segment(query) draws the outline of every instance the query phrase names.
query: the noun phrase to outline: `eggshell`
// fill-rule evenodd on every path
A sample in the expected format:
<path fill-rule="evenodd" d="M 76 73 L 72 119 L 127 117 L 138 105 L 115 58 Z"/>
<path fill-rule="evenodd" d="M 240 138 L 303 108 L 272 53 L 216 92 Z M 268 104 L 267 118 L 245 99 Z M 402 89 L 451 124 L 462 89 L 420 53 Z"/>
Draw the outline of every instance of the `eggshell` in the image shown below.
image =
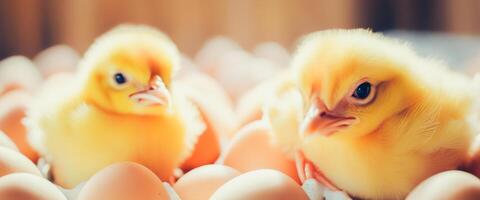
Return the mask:
<path fill-rule="evenodd" d="M 187 171 L 203 165 L 210 164 L 214 163 L 219 156 L 220 152 L 220 146 L 219 139 L 208 123 L 207 127 L 203 134 L 199 137 L 191 154 L 181 165 L 181 169 Z"/>
<path fill-rule="evenodd" d="M 0 146 L 4 147 L 17 151 L 19 151 L 17 147 L 13 141 L 3 132 L 0 129 Z"/>
<path fill-rule="evenodd" d="M 477 52 L 472 58 L 468 59 L 466 63 L 466 67 L 464 69 L 465 73 L 472 76 L 480 72 L 480 52 Z"/>
<path fill-rule="evenodd" d="M 215 74 L 219 66 L 219 59 L 223 57 L 225 53 L 226 54 L 230 52 L 242 49 L 239 44 L 231 39 L 226 37 L 218 36 L 206 41 L 204 45 L 196 55 L 194 60 L 199 66 L 202 70 L 210 75 Z"/>
<path fill-rule="evenodd" d="M 472 152 L 472 156 L 470 157 L 466 166 L 465 165 L 465 170 L 469 172 L 478 177 L 480 177 L 480 135 L 477 135 L 475 138 L 471 148 Z"/>
<path fill-rule="evenodd" d="M 270 134 L 270 130 L 264 122 L 256 121 L 244 127 L 238 132 L 224 152 L 221 162 L 225 165 L 235 168 L 241 172 L 245 172 L 260 169 L 274 169 L 286 174 L 298 182 L 300 182 L 298 177 L 294 160 L 286 155 L 279 146 L 274 143 Z"/>
<path fill-rule="evenodd" d="M 41 176 L 41 174 L 39 170 L 34 163 L 33 164 L 30 160 L 20 153 L 14 150 L 4 147 L 0 146 L 0 176 L 3 176 L 11 173 L 20 172 L 30 173 L 31 174 Z"/>
<path fill-rule="evenodd" d="M 163 182 L 163 185 L 169 196 L 169 199 L 172 200 L 181 200 L 178 194 L 177 193 L 169 183 L 165 182 Z"/>
<path fill-rule="evenodd" d="M 274 63 L 277 67 L 284 68 L 288 67 L 288 66 L 290 62 L 290 53 L 282 46 L 278 43 L 274 42 L 266 42 L 258 44 L 254 49 L 252 53 L 258 57 L 267 59 Z"/>
<path fill-rule="evenodd" d="M 233 107 L 233 103 L 229 96 L 220 84 L 219 82 L 204 73 L 198 72 L 190 73 L 179 79 L 177 83 L 182 85 L 182 89 L 186 96 L 188 96 L 199 109 L 202 115 L 215 133 L 219 137 L 230 135 L 234 133 L 238 127 Z"/>
<path fill-rule="evenodd" d="M 53 74 L 60 72 L 73 72 L 75 69 L 80 58 L 80 54 L 70 47 L 66 45 L 55 45 L 44 50 L 35 56 L 33 62 L 37 65 L 44 77 L 47 77 Z"/>
<path fill-rule="evenodd" d="M 14 142 L 22 154 L 23 154 L 33 161 L 35 162 L 38 158 L 38 154 L 32 147 L 28 141 L 26 129 L 22 122 L 25 116 L 26 107 L 29 104 L 32 97 L 30 94 L 25 91 L 21 90 L 15 90 L 17 91 L 12 91 L 3 96 L 0 100 L 0 130 L 3 130 L 6 135 Z"/>
<path fill-rule="evenodd" d="M 183 163 L 181 168 L 185 170 L 189 170 L 202 165 L 211 164 L 215 162 L 220 154 L 222 140 L 225 141 L 228 136 L 233 134 L 237 128 L 237 125 L 232 103 L 228 96 L 218 82 L 204 73 L 198 72 L 191 72 L 178 79 L 177 80 L 177 91 L 180 90 L 187 96 L 198 109 L 206 126 L 206 129 L 203 134 L 199 137 L 191 156 Z"/>
<path fill-rule="evenodd" d="M 218 65 L 215 72 L 210 75 L 218 80 L 232 99 L 234 102 L 247 90 L 252 87 L 254 80 L 256 80 L 256 77 L 248 77 L 251 69 L 249 65 L 252 59 L 251 54 L 241 49 L 222 54 L 217 61 Z"/>
<path fill-rule="evenodd" d="M 468 173 L 462 171 L 458 171 L 452 170 L 453 171 L 448 171 L 437 174 L 427 179 L 420 184 L 407 196 L 407 200 L 427 199 L 444 200 L 455 200 L 459 199 L 464 200 L 476 200 L 480 199 L 480 180 L 476 177 Z"/>
<path fill-rule="evenodd" d="M 33 175 L 26 173 L 15 173 L 4 176 L 0 178 L 0 199 L 5 200 L 68 200 L 57 187 L 46 179 Z"/>
<path fill-rule="evenodd" d="M 212 196 L 210 200 L 226 200 L 224 199 L 233 200 L 289 200 L 293 199 L 298 200 L 308 200 L 308 197 L 299 185 L 287 175 L 275 170 L 264 169 L 250 172 L 243 174 L 232 179 L 219 188 Z"/>
<path fill-rule="evenodd" d="M 4 94 L 10 91 L 17 89 L 23 89 L 27 90 L 31 92 L 37 87 L 39 86 L 42 80 L 42 75 L 33 63 L 27 58 L 23 56 L 12 56 L 0 61 L 0 95 Z"/>
<path fill-rule="evenodd" d="M 175 73 L 176 78 L 182 78 L 182 77 L 191 73 L 201 72 L 199 68 L 194 61 L 190 59 L 191 58 L 186 55 L 182 54 L 180 57 L 180 69 Z"/>
<path fill-rule="evenodd" d="M 286 70 L 280 73 L 266 80 L 265 80 L 248 91 L 237 101 L 236 109 L 236 113 L 239 125 L 243 126 L 254 121 L 262 119 L 262 109 L 267 101 L 273 94 L 280 85 L 287 80 L 290 75 Z"/>
<path fill-rule="evenodd" d="M 212 194 L 221 186 L 226 182 L 240 174 L 237 170 L 226 166 L 220 165 L 206 165 L 201 167 L 196 168 L 190 171 L 183 176 L 176 182 L 174 186 L 174 190 L 178 193 L 182 200 L 209 199 Z"/>
<path fill-rule="evenodd" d="M 168 194 L 160 180 L 154 173 L 145 167 L 139 164 L 130 162 L 125 162 L 111 165 L 98 172 L 88 181 L 78 195 L 78 200 L 136 200 L 140 199 L 145 200 L 159 200 L 168 199 Z"/>

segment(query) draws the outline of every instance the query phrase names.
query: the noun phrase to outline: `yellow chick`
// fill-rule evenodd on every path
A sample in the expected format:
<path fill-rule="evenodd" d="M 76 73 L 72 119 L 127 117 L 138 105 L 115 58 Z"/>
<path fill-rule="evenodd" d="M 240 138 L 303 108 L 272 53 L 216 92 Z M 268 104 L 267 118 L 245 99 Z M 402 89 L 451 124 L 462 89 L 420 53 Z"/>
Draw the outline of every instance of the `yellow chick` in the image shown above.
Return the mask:
<path fill-rule="evenodd" d="M 439 172 L 457 168 L 468 156 L 468 152 L 475 129 L 471 120 L 474 119 L 474 102 L 471 82 L 466 78 L 451 71 L 440 63 L 419 57 L 405 44 L 372 32 L 358 29 L 359 30 L 333 30 L 314 33 L 306 37 L 299 47 L 292 63 L 292 80 L 290 85 L 278 90 L 277 95 L 265 108 L 265 117 L 269 122 L 279 143 L 286 146 L 291 153 L 299 149 L 297 168 L 301 179 L 315 178 L 332 189 L 338 188 L 358 198 L 373 199 L 403 199 L 421 181 Z"/>
<path fill-rule="evenodd" d="M 122 25 L 98 38 L 86 53 L 75 76 L 71 79 L 56 79 L 46 83 L 34 104 L 30 107 L 25 122 L 29 128 L 31 142 L 52 166 L 53 177 L 57 183 L 65 187 L 72 187 L 87 179 L 99 170 L 113 163 L 124 161 L 135 161 L 147 167 L 165 181 L 171 178 L 175 169 L 190 155 L 197 139 L 205 127 L 196 108 L 182 94 L 180 90 L 176 90 L 172 78 L 179 65 L 179 52 L 171 40 L 161 32 L 149 27 L 129 25 Z"/>

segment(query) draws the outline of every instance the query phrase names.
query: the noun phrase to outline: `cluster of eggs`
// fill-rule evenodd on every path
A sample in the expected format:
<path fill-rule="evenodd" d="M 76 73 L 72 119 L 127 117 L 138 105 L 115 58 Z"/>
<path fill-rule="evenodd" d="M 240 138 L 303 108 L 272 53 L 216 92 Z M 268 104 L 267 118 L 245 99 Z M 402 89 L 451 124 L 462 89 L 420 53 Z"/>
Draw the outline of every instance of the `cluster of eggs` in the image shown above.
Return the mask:
<path fill-rule="evenodd" d="M 339 199 L 351 199 L 342 192 L 329 191 L 313 180 L 305 181 L 302 186 L 298 178 L 294 161 L 283 153 L 281 149 L 271 142 L 268 128 L 261 122 L 252 123 L 236 131 L 221 144 L 222 152 L 216 163 L 202 166 L 191 170 L 172 183 L 163 182 L 149 169 L 139 164 L 129 162 L 113 164 L 100 171 L 84 183 L 73 189 L 63 189 L 48 180 L 48 168 L 43 165 L 38 155 L 28 143 L 25 128 L 21 122 L 33 93 L 45 79 L 72 73 L 80 58 L 79 54 L 67 46 L 59 45 L 45 50 L 31 60 L 21 56 L 13 56 L 0 62 L 0 131 L 0 175 L 0 199 L 36 199 L 60 200 L 69 199 L 88 200 L 179 199 L 213 199 L 217 200 L 230 199 Z M 246 51 L 230 39 L 222 37 L 216 37 L 207 42 L 193 59 L 183 56 L 182 69 L 178 75 L 178 79 L 205 84 L 204 79 L 194 77 L 211 77 L 214 82 L 209 87 L 216 90 L 215 94 L 225 94 L 209 98 L 222 101 L 233 110 L 238 127 L 260 118 L 257 86 L 262 82 L 286 69 L 290 59 L 290 53 L 277 43 L 268 42 L 256 46 L 251 53 Z M 408 198 L 413 199 L 437 199 L 431 191 L 445 191 L 442 197 L 457 197 L 466 193 L 439 183 L 454 182 L 462 188 L 478 188 L 478 181 L 474 176 L 462 172 L 454 171 L 435 176 L 421 184 Z"/>

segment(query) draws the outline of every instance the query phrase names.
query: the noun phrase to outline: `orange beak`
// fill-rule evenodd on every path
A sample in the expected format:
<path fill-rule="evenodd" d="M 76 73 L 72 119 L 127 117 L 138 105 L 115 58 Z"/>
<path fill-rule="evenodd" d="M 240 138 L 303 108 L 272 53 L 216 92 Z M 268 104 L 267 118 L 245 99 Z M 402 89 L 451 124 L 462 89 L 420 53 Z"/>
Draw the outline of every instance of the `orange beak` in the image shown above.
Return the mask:
<path fill-rule="evenodd" d="M 160 76 L 156 75 L 157 76 L 154 76 L 150 82 L 148 89 L 139 91 L 131 94 L 129 96 L 130 99 L 136 103 L 143 106 L 170 106 L 171 102 L 171 97 L 169 92 Z"/>
<path fill-rule="evenodd" d="M 301 125 L 301 133 L 305 136 L 313 135 L 317 133 L 326 136 L 330 136 L 342 129 L 349 127 L 358 120 L 354 117 L 342 116 L 329 111 L 325 106 L 320 107 L 314 104 L 310 108 L 308 112 Z"/>

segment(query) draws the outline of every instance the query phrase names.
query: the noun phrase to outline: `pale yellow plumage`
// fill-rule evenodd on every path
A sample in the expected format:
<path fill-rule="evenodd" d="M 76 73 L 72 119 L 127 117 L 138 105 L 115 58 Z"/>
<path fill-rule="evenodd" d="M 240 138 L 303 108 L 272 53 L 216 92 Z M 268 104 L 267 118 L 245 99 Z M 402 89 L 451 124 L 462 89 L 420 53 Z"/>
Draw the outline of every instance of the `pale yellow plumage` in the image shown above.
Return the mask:
<path fill-rule="evenodd" d="M 197 108 L 187 100 L 180 90 L 176 90 L 175 83 L 171 81 L 175 70 L 179 67 L 177 50 L 174 44 L 163 34 L 149 27 L 124 25 L 113 30 L 98 39 L 86 53 L 79 70 L 74 77 L 52 80 L 40 91 L 36 103 L 30 107 L 26 122 L 29 128 L 32 143 L 52 165 L 55 181 L 64 187 L 72 187 L 81 182 L 86 180 L 97 171 L 110 164 L 122 161 L 136 161 L 148 167 L 164 180 L 168 180 L 174 170 L 190 155 L 198 137 L 203 131 L 205 126 L 200 118 Z M 119 72 L 127 78 L 127 83 L 119 84 L 114 78 Z M 162 99 L 147 99 L 154 97 L 148 92 L 156 92 L 163 91 Z M 152 100 L 153 104 L 144 105 Z"/>
<path fill-rule="evenodd" d="M 335 127 L 335 131 L 329 136 L 320 135 L 324 129 L 311 129 L 311 136 L 299 131 L 290 133 L 290 138 L 281 135 L 277 140 L 299 141 L 295 145 L 334 185 L 354 196 L 369 199 L 402 199 L 422 180 L 438 172 L 456 168 L 467 158 L 469 148 L 475 129 L 471 120 L 474 116 L 474 92 L 470 80 L 449 70 L 440 63 L 417 56 L 409 47 L 402 43 L 365 30 L 334 30 L 310 34 L 301 44 L 294 58 L 292 69 L 295 81 L 293 90 L 300 91 L 303 101 L 299 106 L 304 108 L 296 111 L 304 118 L 299 120 L 277 120 L 282 113 L 269 116 L 272 127 L 285 126 L 285 123 L 303 123 L 298 121 L 307 120 L 306 111 L 312 107 L 319 107 L 331 118 L 349 117 L 348 125 Z M 365 104 L 350 93 L 357 91 L 355 87 L 367 82 L 376 89 L 370 101 Z M 327 117 L 318 115 L 310 117 L 319 123 Z M 267 107 L 266 112 L 272 111 Z"/>

